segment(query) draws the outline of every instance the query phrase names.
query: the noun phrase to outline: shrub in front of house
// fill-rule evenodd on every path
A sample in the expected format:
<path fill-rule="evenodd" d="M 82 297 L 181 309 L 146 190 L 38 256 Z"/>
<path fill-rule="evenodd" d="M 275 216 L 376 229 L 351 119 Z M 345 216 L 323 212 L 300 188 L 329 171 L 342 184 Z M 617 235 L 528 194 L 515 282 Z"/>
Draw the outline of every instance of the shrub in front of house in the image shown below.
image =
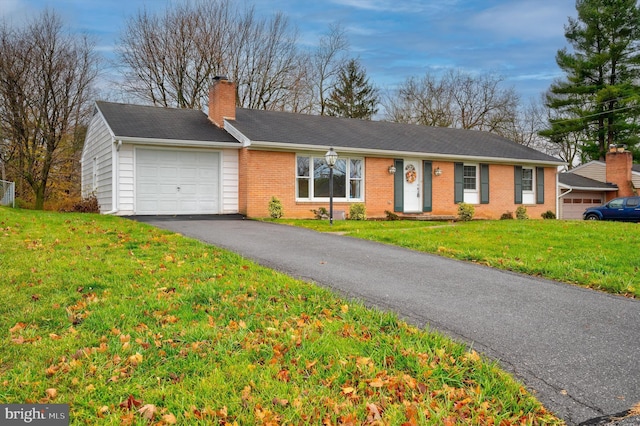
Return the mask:
<path fill-rule="evenodd" d="M 465 203 L 460 203 L 458 207 L 458 220 L 463 221 L 470 221 L 472 220 L 475 213 L 475 209 L 473 205 Z"/>
<path fill-rule="evenodd" d="M 349 213 L 349 220 L 366 220 L 366 208 L 365 204 L 361 203 L 355 203 L 350 206 Z"/>
<path fill-rule="evenodd" d="M 328 210 L 324 207 L 320 207 L 317 209 L 312 209 L 311 211 L 314 215 L 315 219 L 320 220 L 327 219 L 329 218 L 329 214 Z"/>
<path fill-rule="evenodd" d="M 386 220 L 391 221 L 396 221 L 400 220 L 400 216 L 393 212 L 386 210 L 385 212 L 386 216 Z"/>
<path fill-rule="evenodd" d="M 550 210 L 547 211 L 541 214 L 541 217 L 544 219 L 556 219 L 556 217 L 555 213 Z"/>
<path fill-rule="evenodd" d="M 271 201 L 270 199 L 268 207 L 269 213 L 271 218 L 277 219 L 282 217 L 283 213 L 283 209 L 281 201 L 276 197 L 272 195 Z"/>
<path fill-rule="evenodd" d="M 527 212 L 527 209 L 523 206 L 519 206 L 516 210 L 516 219 L 520 220 L 524 220 L 529 219 Z"/>
<path fill-rule="evenodd" d="M 86 197 L 85 197 L 73 204 L 71 211 L 79 213 L 100 213 L 100 207 L 97 198 L 96 194 L 92 194 Z"/>
<path fill-rule="evenodd" d="M 501 215 L 500 220 L 512 220 L 514 219 L 513 212 L 507 211 Z"/>

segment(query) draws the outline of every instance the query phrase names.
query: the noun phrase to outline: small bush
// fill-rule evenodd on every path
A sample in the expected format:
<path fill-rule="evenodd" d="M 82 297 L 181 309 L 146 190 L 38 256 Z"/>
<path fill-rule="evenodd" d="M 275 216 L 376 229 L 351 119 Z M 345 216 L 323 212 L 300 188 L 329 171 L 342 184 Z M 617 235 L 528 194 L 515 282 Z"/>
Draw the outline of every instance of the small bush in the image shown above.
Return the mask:
<path fill-rule="evenodd" d="M 271 218 L 277 219 L 282 217 L 283 213 L 283 209 L 281 201 L 276 197 L 272 195 L 271 201 L 270 199 L 268 207 L 269 213 Z"/>
<path fill-rule="evenodd" d="M 516 210 L 516 219 L 520 220 L 524 220 L 529 219 L 527 212 L 527 209 L 523 206 L 519 206 Z"/>
<path fill-rule="evenodd" d="M 366 208 L 365 204 L 361 203 L 355 203 L 357 204 L 353 204 L 350 206 L 349 215 L 349 219 L 352 220 L 366 220 Z"/>
<path fill-rule="evenodd" d="M 88 196 L 73 204 L 72 211 L 79 213 L 100 213 L 100 207 L 97 198 L 95 194 L 92 194 Z"/>
<path fill-rule="evenodd" d="M 314 215 L 315 219 L 321 220 L 329 218 L 329 214 L 328 210 L 324 207 L 320 207 L 316 210 L 317 209 L 312 209 L 311 212 L 315 214 Z"/>
<path fill-rule="evenodd" d="M 544 219 L 556 219 L 556 217 L 555 213 L 550 210 L 547 211 L 541 214 L 541 217 Z"/>
<path fill-rule="evenodd" d="M 460 203 L 458 207 L 458 220 L 463 221 L 471 221 L 473 218 L 475 211 L 475 210 L 474 206 L 466 203 Z"/>
<path fill-rule="evenodd" d="M 386 216 L 386 220 L 391 221 L 396 221 L 400 220 L 400 216 L 393 212 L 389 211 L 385 211 Z"/>
<path fill-rule="evenodd" d="M 501 215 L 500 220 L 512 220 L 514 219 L 513 212 L 507 211 Z"/>

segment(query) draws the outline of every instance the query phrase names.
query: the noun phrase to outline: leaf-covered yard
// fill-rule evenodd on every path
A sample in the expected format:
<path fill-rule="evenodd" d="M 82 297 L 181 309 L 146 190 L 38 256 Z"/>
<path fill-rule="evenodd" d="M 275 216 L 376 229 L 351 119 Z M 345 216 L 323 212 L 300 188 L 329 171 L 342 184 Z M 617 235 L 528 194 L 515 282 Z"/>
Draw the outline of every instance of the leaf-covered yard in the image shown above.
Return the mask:
<path fill-rule="evenodd" d="M 329 292 L 256 265 L 226 251 L 124 219 L 103 216 L 44 213 L 1 208 L 0 213 L 0 328 L 4 331 L 0 354 L 0 403 L 70 403 L 72 424 L 366 424 L 536 424 L 559 423 L 518 383 L 492 363 L 437 334 L 419 330 L 398 320 L 394 315 L 373 310 L 337 298 Z"/>

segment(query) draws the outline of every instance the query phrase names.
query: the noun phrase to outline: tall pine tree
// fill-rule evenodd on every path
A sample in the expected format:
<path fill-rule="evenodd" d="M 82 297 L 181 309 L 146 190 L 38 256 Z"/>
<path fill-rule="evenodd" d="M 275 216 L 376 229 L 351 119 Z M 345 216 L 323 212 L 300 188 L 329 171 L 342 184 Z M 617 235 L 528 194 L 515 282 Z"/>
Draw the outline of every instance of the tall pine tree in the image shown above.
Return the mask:
<path fill-rule="evenodd" d="M 556 58 L 558 65 L 566 74 L 566 79 L 553 84 L 547 95 L 547 104 L 553 112 L 549 128 L 540 133 L 558 143 L 580 134 L 583 159 L 603 159 L 609 144 L 626 144 L 633 150 L 638 141 L 640 109 L 640 11 L 635 0 L 576 0 L 578 19 L 569 18 L 569 22 L 565 27 L 565 36 L 573 50 L 565 48 L 558 51 Z"/>
<path fill-rule="evenodd" d="M 339 72 L 338 81 L 335 87 L 331 93 L 330 98 L 327 103 L 327 114 L 333 116 L 364 119 L 370 120 L 377 112 L 378 96 L 376 88 L 370 84 L 365 71 L 356 59 L 351 59 L 346 64 Z"/>

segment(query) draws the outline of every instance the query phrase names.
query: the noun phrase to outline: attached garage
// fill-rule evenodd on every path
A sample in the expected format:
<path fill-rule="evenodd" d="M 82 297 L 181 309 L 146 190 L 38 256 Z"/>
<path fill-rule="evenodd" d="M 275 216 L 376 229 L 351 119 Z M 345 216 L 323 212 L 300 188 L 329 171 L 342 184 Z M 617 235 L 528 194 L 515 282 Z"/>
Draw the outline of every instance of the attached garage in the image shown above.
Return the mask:
<path fill-rule="evenodd" d="M 582 219 L 582 214 L 587 208 L 601 205 L 611 198 L 613 194 L 617 191 L 617 187 L 609 183 L 601 182 L 578 175 L 571 172 L 567 172 L 558 174 L 558 185 L 560 192 L 558 203 L 558 219 Z"/>
<path fill-rule="evenodd" d="M 81 160 L 83 196 L 95 195 L 102 213 L 126 216 L 143 215 L 237 214 L 238 210 L 239 149 L 243 146 L 237 139 L 211 122 L 204 112 L 193 110 L 122 104 L 98 101 L 88 129 Z"/>
<path fill-rule="evenodd" d="M 220 214 L 220 156 L 218 152 L 192 150 L 181 150 L 138 148 L 135 151 L 135 212 L 139 215 Z"/>

